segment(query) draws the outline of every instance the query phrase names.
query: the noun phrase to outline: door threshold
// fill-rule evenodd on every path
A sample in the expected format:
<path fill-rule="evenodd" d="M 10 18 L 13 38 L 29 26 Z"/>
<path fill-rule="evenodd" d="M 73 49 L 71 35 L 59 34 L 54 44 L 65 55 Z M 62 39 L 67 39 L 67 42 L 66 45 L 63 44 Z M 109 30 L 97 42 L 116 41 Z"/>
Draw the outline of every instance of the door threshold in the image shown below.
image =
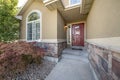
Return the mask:
<path fill-rule="evenodd" d="M 83 50 L 85 48 L 82 46 L 72 46 L 70 47 L 74 50 Z"/>

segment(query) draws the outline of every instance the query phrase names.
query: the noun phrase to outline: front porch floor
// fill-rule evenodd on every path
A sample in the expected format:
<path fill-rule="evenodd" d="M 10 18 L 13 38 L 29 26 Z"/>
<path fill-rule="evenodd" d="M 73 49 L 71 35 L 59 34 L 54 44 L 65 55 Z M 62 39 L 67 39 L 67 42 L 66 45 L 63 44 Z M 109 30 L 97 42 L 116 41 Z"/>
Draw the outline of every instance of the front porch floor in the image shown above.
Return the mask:
<path fill-rule="evenodd" d="M 91 69 L 89 64 L 88 55 L 87 51 L 83 50 L 84 51 L 78 50 L 73 50 L 69 48 L 68 48 L 64 50 L 62 56 L 62 58 L 57 64 L 45 80 L 95 80 Z"/>

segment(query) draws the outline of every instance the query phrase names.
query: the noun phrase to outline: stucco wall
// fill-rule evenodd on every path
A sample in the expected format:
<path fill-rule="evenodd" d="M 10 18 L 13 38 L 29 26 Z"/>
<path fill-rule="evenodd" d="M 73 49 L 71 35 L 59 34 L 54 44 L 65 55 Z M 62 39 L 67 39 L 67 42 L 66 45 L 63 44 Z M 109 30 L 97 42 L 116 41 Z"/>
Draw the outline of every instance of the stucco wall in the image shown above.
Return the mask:
<path fill-rule="evenodd" d="M 115 37 L 120 36 L 120 0 L 95 0 L 93 4 L 90 12 L 87 19 L 87 37 L 88 39 L 93 38 L 98 38 L 111 37 Z"/>
<path fill-rule="evenodd" d="M 21 39 L 26 39 L 26 18 L 28 14 L 29 13 L 33 10 L 39 10 L 42 14 L 42 39 L 56 39 L 57 37 L 57 10 L 52 11 L 48 10 L 49 9 L 45 7 L 43 3 L 38 0 L 34 0 L 34 1 L 23 14 L 22 17 L 23 17 L 21 29 L 22 32 L 21 33 L 22 37 L 21 35 Z"/>
<path fill-rule="evenodd" d="M 66 32 L 64 28 L 65 24 L 65 23 L 62 17 L 58 11 L 57 16 L 57 39 L 66 39 Z"/>

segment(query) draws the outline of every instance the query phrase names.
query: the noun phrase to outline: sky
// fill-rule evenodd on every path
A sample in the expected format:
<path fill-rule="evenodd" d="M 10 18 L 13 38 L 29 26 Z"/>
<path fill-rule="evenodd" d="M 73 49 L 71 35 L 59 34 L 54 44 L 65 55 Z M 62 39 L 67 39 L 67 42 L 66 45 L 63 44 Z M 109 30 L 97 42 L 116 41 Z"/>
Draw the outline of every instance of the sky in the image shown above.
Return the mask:
<path fill-rule="evenodd" d="M 26 2 L 28 0 L 18 0 L 18 5 L 16 6 L 20 7 L 23 6 Z"/>

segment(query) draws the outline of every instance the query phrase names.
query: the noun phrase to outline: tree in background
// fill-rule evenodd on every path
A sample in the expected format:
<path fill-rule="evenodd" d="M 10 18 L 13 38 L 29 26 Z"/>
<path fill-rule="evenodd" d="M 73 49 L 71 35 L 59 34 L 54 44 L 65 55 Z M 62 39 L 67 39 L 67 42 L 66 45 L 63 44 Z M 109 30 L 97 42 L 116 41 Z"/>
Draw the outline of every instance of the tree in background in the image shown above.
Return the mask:
<path fill-rule="evenodd" d="M 0 41 L 4 41 L 5 42 L 9 41 L 13 41 L 17 39 L 18 39 L 19 35 L 18 37 L 19 31 L 19 21 L 15 18 L 17 11 L 17 6 L 18 0 L 0 0 Z"/>

